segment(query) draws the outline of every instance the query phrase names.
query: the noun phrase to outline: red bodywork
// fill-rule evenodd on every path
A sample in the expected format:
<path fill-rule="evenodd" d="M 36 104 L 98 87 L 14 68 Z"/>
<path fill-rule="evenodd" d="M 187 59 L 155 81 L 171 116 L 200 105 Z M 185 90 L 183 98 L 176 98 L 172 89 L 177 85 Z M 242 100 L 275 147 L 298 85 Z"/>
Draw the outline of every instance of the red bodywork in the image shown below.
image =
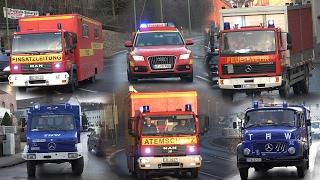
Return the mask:
<path fill-rule="evenodd" d="M 128 75 L 136 79 L 141 78 L 167 77 L 182 77 L 187 76 L 189 77 L 193 75 L 193 70 L 192 59 L 193 61 L 192 52 L 187 48 L 187 44 L 185 41 L 183 45 L 171 45 L 151 46 L 135 47 L 135 42 L 136 38 L 139 33 L 167 32 L 179 32 L 177 28 L 168 26 L 162 27 L 157 26 L 155 27 L 142 28 L 137 32 L 136 32 L 132 42 L 132 47 L 129 48 L 127 61 L 128 67 Z M 167 69 L 152 69 L 148 57 L 159 57 L 163 56 L 175 56 L 175 61 L 171 68 Z M 133 55 L 141 56 L 145 57 L 143 61 L 136 61 L 133 59 Z M 182 60 L 178 58 L 183 54 L 191 54 L 187 60 Z M 135 68 L 139 68 L 139 70 L 135 70 Z"/>
<path fill-rule="evenodd" d="M 194 91 L 187 91 L 183 92 L 164 92 L 142 93 L 130 93 L 129 110 L 129 114 L 130 116 L 128 126 L 129 131 L 133 130 L 136 136 L 128 135 L 128 141 L 126 151 L 128 163 L 128 167 L 130 171 L 134 169 L 133 165 L 136 159 L 140 157 L 140 156 L 144 156 L 143 152 L 144 148 L 149 147 L 155 147 L 160 145 L 143 145 L 142 138 L 168 138 L 168 136 L 142 136 L 142 125 L 141 121 L 143 120 L 145 116 L 151 116 L 156 115 L 158 116 L 191 115 L 195 117 L 195 135 L 178 135 L 173 136 L 179 138 L 189 137 L 193 136 L 196 142 L 197 143 L 191 144 L 197 148 L 197 153 L 200 154 L 199 133 L 199 121 L 197 117 L 198 112 L 197 105 L 197 93 Z M 164 156 L 171 156 L 184 155 L 182 154 L 173 153 L 171 154 L 152 154 L 157 157 Z M 185 111 L 185 105 L 189 103 L 192 107 L 192 111 Z M 149 106 L 149 112 L 141 112 L 143 106 Z M 159 133 L 160 132 L 168 127 L 161 125 L 158 129 Z M 186 147 L 190 146 L 190 144 L 186 144 Z M 160 144 L 164 146 L 167 144 Z"/>
<path fill-rule="evenodd" d="M 102 36 L 102 27 L 101 23 L 78 14 L 62 14 L 64 15 L 41 16 L 23 18 L 19 19 L 19 31 L 14 33 L 14 35 L 39 34 L 53 32 L 62 32 L 62 67 L 56 70 L 53 65 L 51 70 L 38 71 L 22 71 L 21 67 L 17 70 L 13 70 L 13 65 L 11 62 L 11 74 L 53 73 L 54 72 L 69 72 L 74 65 L 76 68 L 78 81 L 84 80 L 94 76 L 94 75 L 103 71 L 103 58 L 104 54 L 103 45 L 104 40 Z M 66 53 L 67 51 L 66 44 L 66 40 L 64 37 L 64 33 L 74 33 L 77 37 L 77 41 L 75 49 L 71 52 Z M 88 36 L 83 36 L 83 27 L 88 26 Z M 31 56 L 27 54 L 14 54 L 14 56 Z M 58 23 L 61 23 L 61 29 L 58 29 Z M 41 55 L 51 55 L 49 53 Z M 42 63 L 40 61 L 34 64 Z M 71 37 L 69 42 L 72 42 Z"/>

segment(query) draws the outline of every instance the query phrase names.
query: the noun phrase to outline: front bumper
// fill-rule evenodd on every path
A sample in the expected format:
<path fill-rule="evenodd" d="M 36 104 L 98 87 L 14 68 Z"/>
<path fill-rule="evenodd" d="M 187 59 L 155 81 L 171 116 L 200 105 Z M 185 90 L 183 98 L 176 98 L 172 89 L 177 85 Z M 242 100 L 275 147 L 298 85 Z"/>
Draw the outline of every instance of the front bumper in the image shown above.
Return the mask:
<path fill-rule="evenodd" d="M 138 164 L 140 169 L 150 170 L 165 169 L 180 169 L 195 168 L 199 168 L 201 165 L 202 157 L 199 155 L 189 155 L 191 156 L 187 156 L 167 157 L 140 157 L 138 160 Z M 164 158 L 177 158 L 177 161 L 170 163 L 164 163 Z"/>
<path fill-rule="evenodd" d="M 238 168 L 257 167 L 275 167 L 294 166 L 303 166 L 304 164 L 304 160 L 302 156 L 292 156 L 288 157 L 270 158 L 261 158 L 261 161 L 259 162 L 247 162 L 247 159 L 251 158 L 249 157 L 242 157 L 238 159 L 237 164 Z"/>
<path fill-rule="evenodd" d="M 10 86 L 23 87 L 27 87 L 46 86 L 65 85 L 69 83 L 69 75 L 67 72 L 61 72 L 63 73 L 58 73 L 38 74 L 13 74 L 9 75 L 9 82 Z"/>
<path fill-rule="evenodd" d="M 259 89 L 275 89 L 279 88 L 282 84 L 282 77 L 280 76 L 276 76 L 272 77 L 262 77 L 242 78 L 237 78 L 223 79 L 219 78 L 218 83 L 219 87 L 222 89 L 246 90 Z"/>
<path fill-rule="evenodd" d="M 71 160 L 78 159 L 82 157 L 82 154 L 79 152 L 55 152 L 51 153 L 22 153 L 22 158 L 26 160 L 43 160 L 47 161 L 54 160 L 67 160 L 65 161 Z"/>

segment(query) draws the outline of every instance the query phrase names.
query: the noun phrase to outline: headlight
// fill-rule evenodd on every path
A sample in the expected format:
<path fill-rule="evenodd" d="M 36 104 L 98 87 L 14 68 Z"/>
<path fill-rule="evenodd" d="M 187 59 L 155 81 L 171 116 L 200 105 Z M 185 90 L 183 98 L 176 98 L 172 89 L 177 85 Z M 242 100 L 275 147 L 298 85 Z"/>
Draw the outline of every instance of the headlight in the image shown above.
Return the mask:
<path fill-rule="evenodd" d="M 19 68 L 19 66 L 18 65 L 14 65 L 13 68 L 14 70 L 18 70 Z"/>
<path fill-rule="evenodd" d="M 3 71 L 8 72 L 10 71 L 10 66 L 8 66 L 4 68 Z"/>
<path fill-rule="evenodd" d="M 144 61 L 144 57 L 142 56 L 133 55 L 133 57 L 132 55 L 133 60 L 138 61 Z"/>
<path fill-rule="evenodd" d="M 69 158 L 73 159 L 78 157 L 78 154 L 76 153 L 68 153 L 68 158 Z"/>
<path fill-rule="evenodd" d="M 147 159 L 142 158 L 141 160 L 140 158 L 140 163 L 143 164 L 149 163 L 149 160 Z"/>
<path fill-rule="evenodd" d="M 290 147 L 289 149 L 288 147 L 288 153 L 292 155 L 295 154 L 295 148 L 294 147 Z"/>
<path fill-rule="evenodd" d="M 250 154 L 250 149 L 246 148 L 243 149 L 243 154 L 247 156 L 248 155 Z"/>
<path fill-rule="evenodd" d="M 27 159 L 36 159 L 36 155 L 34 154 L 28 154 L 27 157 Z"/>
<path fill-rule="evenodd" d="M 54 66 L 57 70 L 58 69 L 61 67 L 61 63 L 55 63 Z"/>
<path fill-rule="evenodd" d="M 179 59 L 184 60 L 185 60 L 189 59 L 190 55 L 191 54 L 184 54 L 180 55 Z"/>

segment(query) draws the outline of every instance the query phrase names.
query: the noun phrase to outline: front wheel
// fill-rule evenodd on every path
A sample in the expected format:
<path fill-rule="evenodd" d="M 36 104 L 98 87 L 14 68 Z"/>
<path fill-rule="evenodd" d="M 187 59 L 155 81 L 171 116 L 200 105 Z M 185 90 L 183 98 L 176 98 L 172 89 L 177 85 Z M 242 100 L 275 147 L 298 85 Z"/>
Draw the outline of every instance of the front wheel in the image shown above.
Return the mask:
<path fill-rule="evenodd" d="M 295 167 L 297 168 L 297 173 L 299 178 L 304 178 L 305 174 L 305 167 L 303 166 L 299 166 Z"/>
<path fill-rule="evenodd" d="M 146 180 L 147 178 L 147 172 L 143 170 L 138 170 L 137 175 L 139 180 Z"/>
<path fill-rule="evenodd" d="M 223 98 L 224 99 L 228 101 L 232 102 L 234 97 L 234 93 L 230 91 L 226 90 L 222 90 L 222 94 Z"/>
<path fill-rule="evenodd" d="M 191 178 L 198 178 L 199 173 L 199 169 L 197 168 L 195 168 L 191 170 Z"/>
<path fill-rule="evenodd" d="M 241 180 L 247 180 L 248 178 L 248 168 L 239 168 L 239 172 L 240 174 Z"/>
<path fill-rule="evenodd" d="M 69 91 L 71 93 L 75 92 L 76 88 L 78 87 L 78 83 L 77 74 L 76 72 L 73 72 L 70 77 L 70 81 L 68 85 Z"/>
<path fill-rule="evenodd" d="M 72 173 L 76 176 L 80 176 L 82 174 L 84 166 L 84 160 L 82 156 L 81 158 L 74 160 L 73 161 L 72 163 L 71 161 L 72 169 Z"/>
<path fill-rule="evenodd" d="M 35 177 L 36 169 L 36 163 L 33 161 L 27 161 L 27 173 L 28 177 Z"/>
<path fill-rule="evenodd" d="M 290 92 L 290 86 L 289 81 L 290 80 L 286 79 L 285 83 L 279 90 L 279 94 L 281 98 L 287 98 L 289 96 Z"/>

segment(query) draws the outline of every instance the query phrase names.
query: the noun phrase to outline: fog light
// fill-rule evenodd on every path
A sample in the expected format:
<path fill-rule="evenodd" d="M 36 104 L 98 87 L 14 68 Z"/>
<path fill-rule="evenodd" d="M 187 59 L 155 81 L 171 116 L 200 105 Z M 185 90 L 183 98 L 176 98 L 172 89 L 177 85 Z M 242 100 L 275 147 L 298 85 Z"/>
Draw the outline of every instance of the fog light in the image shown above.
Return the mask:
<path fill-rule="evenodd" d="M 247 156 L 248 155 L 250 154 L 250 149 L 246 148 L 243 149 L 243 154 Z"/>
<path fill-rule="evenodd" d="M 190 66 L 188 65 L 186 65 L 186 69 L 190 69 Z"/>
<path fill-rule="evenodd" d="M 73 159 L 78 157 L 78 153 L 68 153 L 68 158 L 72 158 Z"/>
<path fill-rule="evenodd" d="M 289 149 L 288 147 L 288 153 L 292 155 L 295 154 L 295 148 L 294 147 L 290 147 Z"/>
<path fill-rule="evenodd" d="M 18 65 L 14 65 L 13 68 L 14 70 L 18 70 L 19 68 L 19 66 Z"/>
<path fill-rule="evenodd" d="M 220 84 L 223 85 L 224 85 L 224 80 L 220 80 Z"/>
<path fill-rule="evenodd" d="M 137 71 L 140 69 L 138 67 L 134 67 L 134 70 Z"/>
<path fill-rule="evenodd" d="M 27 157 L 27 159 L 36 159 L 36 155 L 34 154 L 28 154 Z"/>
<path fill-rule="evenodd" d="M 195 157 L 194 160 L 196 162 L 201 162 L 201 157 Z"/>

